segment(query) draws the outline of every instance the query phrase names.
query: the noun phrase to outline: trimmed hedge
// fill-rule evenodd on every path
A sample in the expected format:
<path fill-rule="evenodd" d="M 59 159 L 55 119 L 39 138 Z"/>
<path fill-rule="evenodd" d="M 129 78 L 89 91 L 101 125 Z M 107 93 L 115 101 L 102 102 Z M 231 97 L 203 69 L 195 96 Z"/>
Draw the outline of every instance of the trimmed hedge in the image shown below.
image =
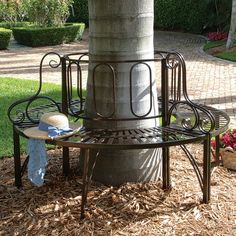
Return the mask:
<path fill-rule="evenodd" d="M 15 40 L 21 44 L 28 46 L 35 47 L 40 46 L 57 45 L 59 44 L 71 42 L 76 40 L 81 39 L 85 27 L 85 23 L 75 23 L 73 24 L 65 24 L 65 26 L 59 27 L 38 28 L 32 27 L 25 27 L 13 28 L 13 33 Z"/>
<path fill-rule="evenodd" d="M 12 30 L 3 28 L 0 28 L 0 50 L 5 49 L 8 47 L 10 40 L 12 32 Z"/>
<path fill-rule="evenodd" d="M 71 42 L 77 40 L 81 40 L 82 38 L 83 33 L 85 28 L 85 24 L 83 23 L 66 23 L 65 25 L 67 29 L 67 34 L 65 36 L 65 42 Z"/>
<path fill-rule="evenodd" d="M 196 33 L 200 33 L 202 32 L 207 21 L 207 5 L 205 1 L 187 0 L 175 1 L 177 0 L 155 0 L 154 10 L 155 16 L 155 27 L 159 29 L 168 30 L 181 30 Z"/>

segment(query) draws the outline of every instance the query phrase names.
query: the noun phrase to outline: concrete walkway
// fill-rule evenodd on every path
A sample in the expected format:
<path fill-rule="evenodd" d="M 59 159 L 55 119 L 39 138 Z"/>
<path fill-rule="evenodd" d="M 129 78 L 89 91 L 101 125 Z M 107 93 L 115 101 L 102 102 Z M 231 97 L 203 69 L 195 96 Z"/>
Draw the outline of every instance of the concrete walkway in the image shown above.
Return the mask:
<path fill-rule="evenodd" d="M 231 116 L 231 127 L 236 128 L 236 63 L 222 60 L 215 58 L 203 52 L 202 47 L 204 45 L 205 39 L 201 36 L 183 33 L 157 31 L 155 34 L 155 49 L 162 50 L 173 50 L 182 53 L 186 61 L 187 70 L 188 92 L 191 98 L 224 110 Z M 13 41 L 10 46 L 9 50 L 0 51 L 0 77 L 13 77 L 25 79 L 38 79 L 38 72 L 40 60 L 44 54 L 51 51 L 58 52 L 61 54 L 79 51 L 80 50 L 88 50 L 88 32 L 85 32 L 82 41 L 74 43 L 57 46 L 34 48 L 20 46 Z M 45 80 L 46 81 L 60 83 L 60 74 L 55 74 L 54 72 L 48 71 Z"/>

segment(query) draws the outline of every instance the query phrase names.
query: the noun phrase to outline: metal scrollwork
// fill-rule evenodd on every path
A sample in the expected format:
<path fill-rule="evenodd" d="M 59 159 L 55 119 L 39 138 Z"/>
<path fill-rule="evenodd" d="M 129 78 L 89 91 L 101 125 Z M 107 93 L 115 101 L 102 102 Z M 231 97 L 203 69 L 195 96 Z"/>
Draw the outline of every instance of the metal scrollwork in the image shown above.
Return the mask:
<path fill-rule="evenodd" d="M 174 123 L 175 126 L 179 126 L 184 129 L 188 131 L 193 131 L 191 130 L 197 129 L 203 133 L 208 133 L 214 130 L 215 128 L 215 120 L 213 114 L 202 106 L 199 105 L 192 102 L 184 101 L 179 101 L 174 103 L 172 103 L 174 104 L 170 107 L 168 115 L 169 125 L 171 125 L 171 117 L 175 117 L 176 121 Z"/>
<path fill-rule="evenodd" d="M 45 60 L 48 56 L 55 56 L 55 58 L 49 60 L 48 65 L 52 68 L 54 69 L 59 67 L 61 64 L 61 58 L 60 54 L 59 54 L 55 52 L 48 52 L 50 53 L 46 53 L 42 58 L 40 64 L 39 75 L 40 79 L 39 88 L 36 94 L 36 96 L 40 93 L 42 85 L 43 75 L 43 64 Z"/>
<path fill-rule="evenodd" d="M 9 106 L 7 114 L 9 119 L 12 123 L 16 125 L 22 123 L 25 119 L 26 118 L 25 111 L 19 110 L 21 109 L 17 107 L 19 107 L 23 104 L 29 101 L 27 100 L 29 99 L 22 99 L 18 101 L 17 101 L 10 105 L 10 108 Z M 30 99 L 33 97 L 29 98 Z"/>
<path fill-rule="evenodd" d="M 180 63 L 180 59 L 178 54 L 174 52 L 172 53 L 168 53 L 166 56 L 166 65 L 168 69 L 174 69 L 178 67 Z"/>
<path fill-rule="evenodd" d="M 166 68 L 173 73 L 178 73 L 177 80 L 179 84 L 175 86 L 178 88 L 178 94 L 176 95 L 174 100 L 169 108 L 168 116 L 169 120 L 169 124 L 171 124 L 171 117 L 175 117 L 176 120 L 174 125 L 176 125 L 188 131 L 197 130 L 203 133 L 208 133 L 214 130 L 216 122 L 212 112 L 205 108 L 204 105 L 200 105 L 193 102 L 189 99 L 187 92 L 186 65 L 183 57 L 180 53 L 176 52 L 171 52 L 166 55 Z M 178 71 L 175 69 L 178 68 Z"/>
<path fill-rule="evenodd" d="M 44 106 L 45 109 L 49 107 L 55 107 L 52 109 L 60 111 L 60 107 L 58 103 L 53 100 L 52 98 L 45 96 L 39 96 L 40 93 L 42 88 L 43 72 L 43 63 L 45 62 L 45 58 L 49 56 L 55 56 L 59 59 L 58 60 L 54 59 L 51 59 L 48 64 L 51 68 L 58 68 L 61 64 L 61 57 L 58 53 L 52 52 L 48 52 L 50 53 L 45 54 L 41 60 L 40 64 L 39 75 L 39 85 L 37 90 L 35 94 L 34 95 L 27 98 L 21 99 L 17 101 L 10 105 L 8 109 L 8 115 L 9 119 L 12 123 L 16 125 L 21 123 L 28 119 L 29 120 L 33 123 L 38 123 L 39 119 L 40 111 L 41 113 L 40 108 L 37 112 L 35 108 L 33 110 L 29 112 L 29 108 L 32 104 L 35 101 L 39 99 L 46 99 L 50 101 L 50 104 Z M 43 108 L 42 106 L 41 109 Z"/>
<path fill-rule="evenodd" d="M 26 110 L 25 113 L 28 119 L 33 123 L 39 123 L 39 120 L 42 114 L 43 114 L 46 112 L 50 112 L 57 111 L 61 112 L 61 109 L 60 104 L 53 99 L 47 96 L 38 96 L 28 102 L 26 106 Z M 35 102 L 35 103 L 40 102 L 40 99 L 45 101 L 40 103 L 42 104 L 40 105 L 36 105 L 35 106 L 31 105 Z M 46 102 L 47 101 L 49 102 Z"/>

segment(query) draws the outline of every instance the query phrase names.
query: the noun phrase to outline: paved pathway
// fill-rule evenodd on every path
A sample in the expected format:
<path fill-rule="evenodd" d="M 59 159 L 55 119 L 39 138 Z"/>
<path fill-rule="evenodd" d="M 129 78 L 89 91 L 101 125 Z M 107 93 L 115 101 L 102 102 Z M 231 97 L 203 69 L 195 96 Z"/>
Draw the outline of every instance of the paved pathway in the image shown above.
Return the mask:
<path fill-rule="evenodd" d="M 156 31 L 155 34 L 155 48 L 161 50 L 174 50 L 182 53 L 186 60 L 187 70 L 188 92 L 191 98 L 196 99 L 226 111 L 231 116 L 231 127 L 236 128 L 236 63 L 221 60 L 205 54 L 201 49 L 205 41 L 203 37 L 196 35 L 181 33 Z M 21 78 L 28 79 L 38 79 L 38 66 L 41 58 L 46 52 L 53 51 L 62 53 L 74 52 L 80 50 L 86 50 L 88 47 L 88 32 L 84 33 L 83 40 L 78 43 L 74 43 L 57 46 L 44 47 L 38 48 L 22 47 L 13 42 L 8 50 L 0 51 L 0 76 Z M 60 83 L 60 74 L 57 75 L 49 70 L 46 77 L 47 81 Z"/>

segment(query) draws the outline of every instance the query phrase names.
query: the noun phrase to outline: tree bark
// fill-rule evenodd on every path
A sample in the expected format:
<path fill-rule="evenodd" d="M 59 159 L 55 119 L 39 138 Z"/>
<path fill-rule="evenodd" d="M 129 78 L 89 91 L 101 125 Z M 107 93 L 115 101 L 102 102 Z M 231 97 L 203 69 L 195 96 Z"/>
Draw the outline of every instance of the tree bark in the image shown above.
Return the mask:
<path fill-rule="evenodd" d="M 230 28 L 227 41 L 226 46 L 227 49 L 229 49 L 233 47 L 234 42 L 235 38 L 236 24 L 236 0 L 232 0 L 232 6 L 231 19 Z"/>
<path fill-rule="evenodd" d="M 153 0 L 89 0 L 89 56 L 91 60 L 110 60 L 115 61 L 153 58 Z M 107 184 L 118 185 L 129 181 L 133 182 L 155 180 L 161 176 L 160 161 L 161 150 L 101 150 L 96 165 L 93 176 L 97 180 Z M 130 65 L 125 64 L 115 63 L 115 111 L 114 118 L 123 118 L 132 117 L 129 100 L 129 73 Z M 111 72 L 108 67 L 102 66 L 97 69 L 95 75 L 96 102 L 99 113 L 106 116 L 112 113 L 113 109 L 113 102 L 112 77 Z M 133 105 L 137 114 L 142 115 L 148 111 L 150 105 L 148 88 L 149 84 L 149 72 L 145 66 L 141 65 L 134 69 L 135 81 L 133 88 L 134 98 Z M 90 128 L 110 128 L 115 129 L 124 128 L 153 127 L 157 121 L 154 119 L 139 121 L 108 121 L 100 123 L 93 121 L 88 121 L 83 124 Z M 87 92 L 85 112 L 88 117 L 96 117 L 96 112 L 94 108 L 93 94 L 92 73 L 95 64 L 90 63 L 87 87 Z M 157 101 L 155 81 L 153 77 L 153 101 Z M 158 109 L 154 105 L 150 115 L 155 115 Z M 153 64 L 149 65 L 153 68 Z"/>

